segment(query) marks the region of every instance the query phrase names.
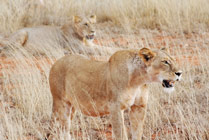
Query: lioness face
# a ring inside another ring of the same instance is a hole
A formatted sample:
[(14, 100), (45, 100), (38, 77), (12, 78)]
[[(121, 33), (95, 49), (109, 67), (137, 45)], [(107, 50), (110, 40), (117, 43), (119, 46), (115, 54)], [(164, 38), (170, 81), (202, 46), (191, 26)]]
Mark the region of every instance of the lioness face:
[(162, 83), (163, 88), (164, 86), (165, 91), (170, 92), (174, 90), (174, 85), (175, 81), (179, 81), (180, 80), (182, 75), (182, 71), (177, 67), (177, 64), (176, 64), (174, 59), (170, 56), (168, 54), (165, 50), (161, 49), (162, 50), (154, 51), (152, 53), (153, 58), (150, 58), (149, 63), (148, 69), (147, 72), (149, 76), (150, 74), (150, 79), (153, 81)]
[(96, 16), (94, 15), (89, 16), (91, 17), (86, 18), (82, 18), (78, 16), (74, 16), (73, 18), (74, 26), (74, 30), (80, 38), (81, 38), (86, 41), (92, 41), (94, 38), (96, 34), (96, 32), (94, 28), (94, 24), (96, 23)]

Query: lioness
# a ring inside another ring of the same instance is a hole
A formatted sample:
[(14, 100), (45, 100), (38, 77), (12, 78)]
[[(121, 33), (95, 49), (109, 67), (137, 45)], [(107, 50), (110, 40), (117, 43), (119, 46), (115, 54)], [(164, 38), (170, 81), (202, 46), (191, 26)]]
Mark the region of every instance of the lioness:
[(68, 117), (71, 111), (71, 116), (75, 109), (81, 110), (83, 114), (91, 116), (99, 116), (107, 114), (111, 114), (111, 122), (113, 130), (113, 137), (117, 140), (128, 140), (125, 129), (123, 113), (125, 109), (130, 109), (131, 134), (133, 140), (140, 140), (142, 135), (142, 128), (145, 116), (148, 97), (148, 89), (146, 84), (153, 82), (160, 82), (164, 88), (172, 90), (174, 87), (174, 82), (180, 80), (182, 72), (177, 67), (173, 58), (164, 50), (151, 50), (147, 48), (143, 48), (139, 50), (126, 50), (118, 51), (111, 56), (107, 62), (101, 61), (94, 61), (78, 55), (73, 55), (65, 56), (57, 61), (51, 68), (49, 78), (50, 87), (53, 98), (53, 117), (57, 118), (66, 130), (69, 130), (69, 121)]
[(11, 43), (16, 43), (17, 39), (21, 38), (21, 45), (23, 46), (29, 51), (36, 54), (39, 53), (44, 54), (48, 52), (53, 52), (55, 47), (63, 48), (68, 51), (76, 53), (85, 53), (85, 51), (83, 45), (86, 46), (91, 46), (93, 45), (93, 41), (96, 33), (94, 26), (96, 22), (96, 15), (92, 15), (89, 17), (85, 17), (83, 18), (79, 16), (73, 16), (73, 23), (67, 23), (60, 27), (58, 26), (44, 26), (28, 28), (23, 28), (12, 34), (7, 38), (7, 41)]

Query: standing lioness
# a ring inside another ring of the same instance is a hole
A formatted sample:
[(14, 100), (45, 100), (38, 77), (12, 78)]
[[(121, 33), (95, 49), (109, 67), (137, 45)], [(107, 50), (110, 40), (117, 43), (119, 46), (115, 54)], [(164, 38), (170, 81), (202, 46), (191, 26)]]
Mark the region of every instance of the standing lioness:
[(127, 140), (126, 132), (125, 130), (123, 113), (125, 109), (130, 108), (130, 112), (131, 132), (133, 140), (140, 140), (142, 135), (142, 128), (145, 115), (148, 97), (148, 90), (146, 84), (153, 82), (158, 82), (162, 83), (163, 87), (171, 90), (175, 81), (180, 79), (181, 75), (181, 71), (177, 68), (173, 59), (163, 50), (153, 51), (147, 48), (143, 48), (139, 50), (126, 50), (117, 52), (111, 56), (108, 62), (96, 61), (90, 60), (78, 55), (71, 55), (63, 57), (55, 63), (51, 69), (49, 79), (51, 91), (53, 98), (53, 117), (57, 118), (67, 131), (69, 129), (68, 116), (70, 112), (71, 108), (78, 109), (83, 113), (90, 116), (96, 116), (110, 114), (111, 116), (111, 122), (113, 129), (113, 135), (116, 140)]

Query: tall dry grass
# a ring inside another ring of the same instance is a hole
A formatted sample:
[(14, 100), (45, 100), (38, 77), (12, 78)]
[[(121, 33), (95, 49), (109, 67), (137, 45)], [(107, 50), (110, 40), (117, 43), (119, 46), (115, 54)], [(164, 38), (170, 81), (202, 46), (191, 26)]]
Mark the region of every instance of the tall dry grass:
[(28, 26), (32, 26), (46, 24), (54, 24), (58, 25), (66, 21), (71, 17), (76, 14), (81, 15), (88, 15), (94, 13), (98, 16), (98, 21), (111, 21), (125, 28), (135, 29), (140, 28), (149, 28), (153, 29), (156, 28), (160, 29), (178, 31), (189, 32), (193, 31), (204, 30), (208, 28), (209, 24), (209, 0), (157, 0), (133, 0), (129, 1), (125, 0), (107, 0), (103, 1), (91, 0), (52, 0), (54, 1), (41, 0), (45, 3), (43, 3), (39, 0), (17, 0), (9, 1), (1, 0), (0, 11), (0, 20), (1, 24), (0, 31), (7, 33), (11, 32), (23, 27)]
[[(169, 95), (164, 93), (159, 84), (150, 84), (150, 95), (147, 116), (144, 127), (143, 139), (150, 140), (183, 140), (187, 139), (192, 140), (209, 140), (209, 70), (208, 52), (209, 34), (207, 31), (209, 23), (209, 2), (206, 0), (152, 0), (112, 1), (108, 0), (99, 2), (95, 0), (75, 1), (60, 0), (44, 1), (44, 5), (38, 1), (26, 0), (18, 0), (8, 1), (0, 0), (0, 32), (6, 35), (23, 27), (28, 27), (42, 25), (61, 25), (68, 21), (74, 14), (86, 15), (94, 13), (96, 14), (100, 23), (98, 26), (98, 42), (111, 47), (123, 47), (130, 48), (151, 47), (156, 48), (163, 46), (169, 48), (169, 53), (177, 58), (183, 70), (183, 80), (176, 85), (176, 91)], [(17, 44), (7, 44), (7, 50), (1, 52), (0, 69), (0, 140), (16, 140), (33, 139), (38, 138), (43, 139), (48, 131), (58, 135), (57, 139), (62, 140), (64, 133), (55, 121), (55, 128), (49, 128), (50, 124), (51, 108), (52, 100), (49, 88), (48, 81), (49, 70), (54, 61), (64, 55), (63, 50), (57, 47), (51, 52), (44, 48), (43, 49), (47, 57), (38, 56), (34, 57), (25, 49)], [(86, 139), (90, 140), (107, 139), (106, 134), (109, 123), (109, 117), (107, 116), (101, 118), (87, 117), (78, 112), (72, 121), (72, 136), (76, 139)], [(119, 39), (115, 42), (111, 40), (112, 37), (117, 38), (125, 38), (127, 42), (123, 40)], [(192, 31), (197, 31), (195, 34), (183, 35)], [(166, 31), (176, 31), (179, 33), (173, 34)], [(137, 32), (132, 32), (134, 28)], [(153, 30), (149, 29), (157, 29), (161, 31)], [(49, 43), (48, 48), (52, 47)], [(128, 120), (126, 120), (127, 125), (128, 127)], [(142, 29), (147, 27), (147, 30)]]

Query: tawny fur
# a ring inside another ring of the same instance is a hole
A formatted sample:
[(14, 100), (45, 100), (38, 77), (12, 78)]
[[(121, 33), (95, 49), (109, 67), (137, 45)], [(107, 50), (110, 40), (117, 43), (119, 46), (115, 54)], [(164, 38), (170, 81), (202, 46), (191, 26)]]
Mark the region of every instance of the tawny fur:
[[(148, 100), (148, 89), (146, 84), (153, 82), (162, 82), (161, 79), (176, 80), (175, 72), (179, 71), (174, 61), (167, 53), (162, 50), (154, 51), (147, 48), (143, 48), (140, 50), (129, 50), (119, 51), (113, 54), (108, 61), (99, 61), (91, 60), (82, 56), (76, 55), (72, 55), (66, 56), (60, 59), (52, 66), (49, 77), (50, 87), (53, 99), (53, 118), (56, 118), (63, 126), (69, 132), (69, 125), (70, 113), (73, 114), (74, 110), (79, 110), (84, 114), (90, 116), (99, 116), (107, 114), (111, 114), (111, 122), (113, 129), (113, 137), (117, 140), (128, 140), (125, 127), (123, 114), (126, 109), (130, 108), (131, 135), (133, 140), (140, 140), (143, 132), (143, 124), (146, 112), (146, 108)], [(164, 60), (169, 61), (169, 65), (164, 63)]]

